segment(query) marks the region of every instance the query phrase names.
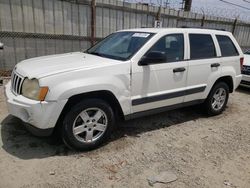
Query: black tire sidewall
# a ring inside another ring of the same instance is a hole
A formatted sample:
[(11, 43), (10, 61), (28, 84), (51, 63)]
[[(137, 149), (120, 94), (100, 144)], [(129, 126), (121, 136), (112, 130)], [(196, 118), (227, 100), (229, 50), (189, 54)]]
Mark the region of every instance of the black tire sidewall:
[[(220, 114), (224, 111), (228, 101), (229, 95), (229, 89), (228, 85), (224, 82), (219, 82), (215, 84), (212, 89), (207, 98), (206, 102), (205, 102), (208, 115), (216, 115)], [(212, 101), (214, 94), (219, 88), (221, 88), (225, 89), (226, 93), (226, 98), (224, 103), (220, 110), (214, 110), (212, 106)]]
[[(62, 138), (65, 144), (72, 149), (81, 150), (90, 150), (94, 149), (98, 147), (106, 141), (110, 135), (113, 129), (115, 122), (114, 112), (113, 111), (109, 104), (104, 101), (100, 99), (86, 99), (75, 105), (66, 115), (63, 122), (62, 133)], [(88, 108), (94, 108), (92, 107), (100, 108), (106, 115), (108, 120), (108, 124), (106, 129), (103, 135), (97, 140), (93, 142), (89, 143), (79, 142), (81, 141), (77, 140), (73, 134), (73, 124), (76, 117), (83, 111)]]

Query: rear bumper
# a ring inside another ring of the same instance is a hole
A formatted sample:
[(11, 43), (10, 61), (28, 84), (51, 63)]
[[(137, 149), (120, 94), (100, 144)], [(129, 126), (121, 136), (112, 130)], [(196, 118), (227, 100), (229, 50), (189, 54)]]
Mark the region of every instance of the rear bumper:
[(14, 95), (11, 90), (10, 85), (10, 81), (5, 87), (5, 93), (7, 101), (6, 100), (8, 110), (10, 114), (22, 120), (27, 128), (29, 130), (36, 135), (40, 135), (39, 134), (40, 131), (41, 135), (48, 135), (46, 134), (51, 133), (56, 124), (56, 123), (63, 108), (67, 101), (68, 100), (56, 101), (52, 101), (48, 102), (46, 101), (42, 101), (42, 102), (29, 99), (20, 95)]
[(240, 85), (245, 87), (249, 87), (250, 89), (250, 75), (244, 75), (243, 73), (242, 79)]

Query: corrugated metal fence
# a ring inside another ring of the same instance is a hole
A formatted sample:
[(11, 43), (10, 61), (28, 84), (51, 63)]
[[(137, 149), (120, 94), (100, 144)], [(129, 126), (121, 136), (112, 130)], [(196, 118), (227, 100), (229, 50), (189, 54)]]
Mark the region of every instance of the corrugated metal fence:
[(44, 55), (74, 51), (78, 51), (90, 47), (93, 42), (102, 38), (114, 31), (127, 28), (146, 27), (153, 27), (156, 19), (161, 19), (164, 27), (182, 27), (180, 26), (215, 28), (224, 29), (233, 32), (241, 46), (244, 48), (250, 48), (250, 24), (241, 22), (236, 20), (203, 15), (189, 12), (178, 11), (166, 8), (162, 8), (138, 4), (123, 3), (122, 1), (110, 0), (96, 0), (95, 5), (88, 0), (0, 0), (0, 42), (4, 43), (4, 50), (0, 50), (0, 70), (11, 70), (17, 62), (27, 58)]

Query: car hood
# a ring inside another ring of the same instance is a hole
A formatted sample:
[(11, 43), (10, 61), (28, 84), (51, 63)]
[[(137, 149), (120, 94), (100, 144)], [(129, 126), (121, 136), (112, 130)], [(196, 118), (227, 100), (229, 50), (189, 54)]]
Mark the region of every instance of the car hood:
[(250, 66), (250, 55), (246, 55), (245, 53), (244, 58), (244, 65)]
[(40, 78), (60, 73), (65, 72), (82, 69), (85, 69), (110, 65), (114, 63), (118, 63), (118, 61), (93, 55), (80, 52), (74, 52), (72, 53), (68, 53), (56, 55), (52, 55), (33, 58), (22, 61), (16, 65), (15, 69), (19, 74), (29, 78)]

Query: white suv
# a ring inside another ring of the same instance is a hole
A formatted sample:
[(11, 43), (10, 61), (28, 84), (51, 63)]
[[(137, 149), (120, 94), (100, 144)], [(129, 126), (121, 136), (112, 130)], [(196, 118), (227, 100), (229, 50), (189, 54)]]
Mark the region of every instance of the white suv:
[(227, 103), (229, 94), (239, 85), (242, 77), (241, 72), (241, 65), (243, 61), (243, 54), (240, 47), (231, 33), (222, 31), (201, 29), (177, 28), (162, 29), (144, 28), (118, 31), (110, 35), (103, 40), (84, 52), (69, 53), (35, 58), (23, 61), (14, 68), (11, 81), (6, 86), (6, 92), (8, 108), (10, 113), (24, 121), (28, 129), (36, 135), (49, 135), (55, 130), (60, 131), (62, 138), (67, 146), (81, 150), (89, 150), (97, 147), (110, 135), (117, 119), (129, 119), (156, 113), (193, 104), (204, 103), (207, 111), (210, 115), (218, 115), (224, 110)]

